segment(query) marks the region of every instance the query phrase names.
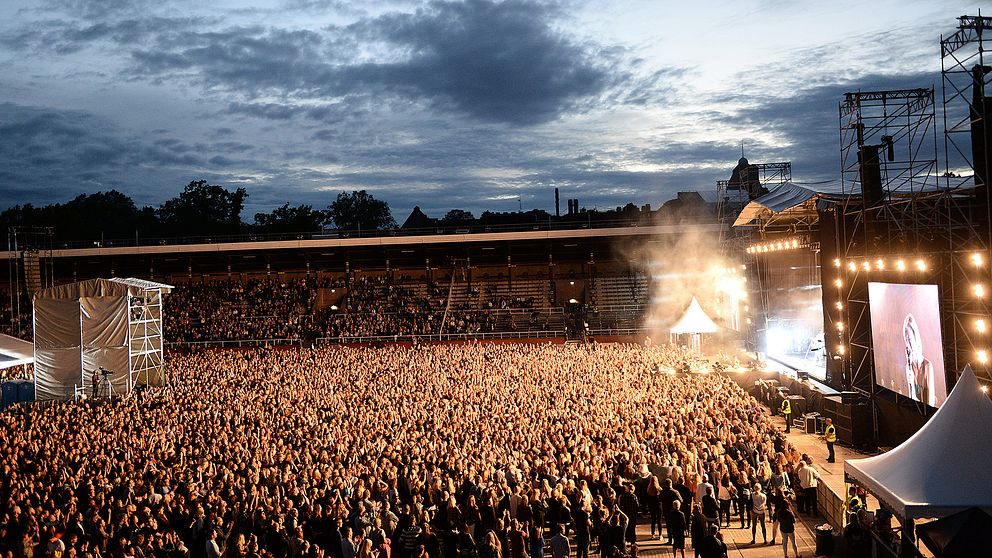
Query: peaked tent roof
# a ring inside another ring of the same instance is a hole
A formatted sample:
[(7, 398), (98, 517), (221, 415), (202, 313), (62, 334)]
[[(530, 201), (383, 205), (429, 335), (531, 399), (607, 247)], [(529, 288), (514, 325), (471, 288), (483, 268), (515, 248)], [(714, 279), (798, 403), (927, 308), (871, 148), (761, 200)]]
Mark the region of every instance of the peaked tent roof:
[(974, 506), (992, 513), (992, 483), (983, 481), (988, 475), (988, 461), (992, 453), (992, 401), (981, 391), (979, 382), (968, 365), (944, 403), (921, 429), (899, 446), (883, 454), (863, 459), (845, 460), (845, 474), (861, 484), (901, 518), (943, 517)]
[(678, 321), (670, 329), (671, 334), (702, 333), (713, 333), (718, 331), (718, 327), (708, 316), (702, 308), (695, 297), (693, 297), (689, 306)]

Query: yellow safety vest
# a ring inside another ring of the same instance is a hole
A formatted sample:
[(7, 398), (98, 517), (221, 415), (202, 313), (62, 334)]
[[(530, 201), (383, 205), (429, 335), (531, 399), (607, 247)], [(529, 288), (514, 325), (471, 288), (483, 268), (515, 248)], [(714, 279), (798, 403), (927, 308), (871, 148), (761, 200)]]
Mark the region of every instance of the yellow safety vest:
[(831, 443), (836, 442), (836, 433), (834, 425), (830, 425), (826, 427), (825, 436), (826, 441), (831, 442)]
[(862, 506), (862, 502), (858, 496), (854, 496), (850, 498), (848, 504), (848, 508), (853, 511), (859, 510)]
[(782, 413), (787, 415), (792, 413), (791, 412), (791, 406), (789, 401), (790, 400), (784, 399), (782, 403), (782, 408), (781, 406)]

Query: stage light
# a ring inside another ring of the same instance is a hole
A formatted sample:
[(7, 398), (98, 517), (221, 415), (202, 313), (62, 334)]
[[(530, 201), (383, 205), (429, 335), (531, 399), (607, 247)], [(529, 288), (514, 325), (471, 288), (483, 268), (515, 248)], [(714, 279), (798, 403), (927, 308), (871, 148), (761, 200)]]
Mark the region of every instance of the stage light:
[(988, 354), (986, 350), (982, 349), (983, 350), (978, 350), (976, 356), (979, 363), (984, 364), (988, 363), (989, 357), (988, 359)]
[(783, 244), (780, 240), (777, 244), (777, 249), (779, 250), (783, 249)]
[(843, 285), (843, 284), (842, 280), (838, 278), (839, 279), (836, 279), (834, 283), (837, 288), (841, 288)]
[(843, 355), (845, 354), (846, 350), (844, 345), (839, 345), (837, 349), (838, 354)]
[(977, 267), (981, 267), (984, 262), (984, 258), (980, 252), (976, 252), (971, 255), (971, 260), (973, 264)]
[(747, 325), (751, 325), (752, 322), (751, 318), (746, 318), (746, 320), (745, 320)]
[(915, 263), (917, 269), (922, 272), (927, 270), (927, 266), (926, 262), (921, 259), (917, 259)]
[(871, 270), (871, 265), (869, 261), (867, 260), (865, 260), (862, 265), (863, 268), (866, 272)]
[(838, 311), (843, 309), (843, 303), (839, 301), (838, 300), (835, 305)]
[(879, 259), (875, 261), (876, 265), (876, 269), (880, 270), (884, 270), (885, 268), (885, 264), (884, 260), (880, 259)]
[(798, 248), (799, 244), (797, 239), (793, 239), (792, 242), (792, 248)]
[(901, 272), (906, 270), (906, 263), (902, 260), (898, 260), (896, 263), (896, 269)]
[(983, 285), (979, 284), (975, 284), (973, 288), (973, 292), (976, 297), (980, 298), (984, 297), (985, 291)]
[(836, 322), (836, 327), (838, 331), (842, 331), (844, 330), (844, 326), (843, 322)]
[(834, 261), (834, 265), (839, 268), (841, 266), (841, 262), (839, 258), (835, 258)]
[(982, 385), (980, 388), (983, 393), (987, 394), (988, 392), (988, 386), (986, 385)]
[(745, 305), (743, 309), (745, 313), (749, 311), (749, 306), (747, 305)]
[(857, 271), (857, 265), (854, 261), (850, 261), (848, 265), (849, 270), (853, 272)]
[(987, 325), (985, 319), (977, 319), (975, 322), (975, 326), (976, 330), (980, 333), (985, 333), (987, 330)]

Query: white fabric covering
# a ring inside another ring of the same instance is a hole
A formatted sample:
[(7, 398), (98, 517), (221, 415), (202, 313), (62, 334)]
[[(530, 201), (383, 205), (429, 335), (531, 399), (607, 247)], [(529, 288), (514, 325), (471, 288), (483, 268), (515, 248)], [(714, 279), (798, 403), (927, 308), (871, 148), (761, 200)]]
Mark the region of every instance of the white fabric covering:
[(670, 334), (679, 334), (714, 333), (718, 331), (718, 326), (713, 322), (702, 308), (696, 298), (693, 297), (689, 306), (678, 321), (670, 329)]
[(992, 403), (981, 387), (970, 367), (966, 367), (946, 401), (920, 430), (899, 446), (883, 454), (863, 459), (845, 460), (845, 475), (861, 484), (897, 515), (904, 519), (943, 517), (975, 506), (992, 513), (992, 484), (989, 477), (989, 461), (992, 457)]

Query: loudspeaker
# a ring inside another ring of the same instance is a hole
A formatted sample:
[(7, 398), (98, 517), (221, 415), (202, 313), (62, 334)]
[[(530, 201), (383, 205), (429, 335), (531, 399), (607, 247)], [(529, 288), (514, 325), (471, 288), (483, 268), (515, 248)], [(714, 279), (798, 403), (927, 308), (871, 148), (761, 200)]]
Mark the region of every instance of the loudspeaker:
[(883, 197), (879, 156), (879, 147), (874, 145), (866, 145), (861, 147), (858, 154), (862, 193), (864, 203), (866, 207), (874, 206), (881, 202)]

